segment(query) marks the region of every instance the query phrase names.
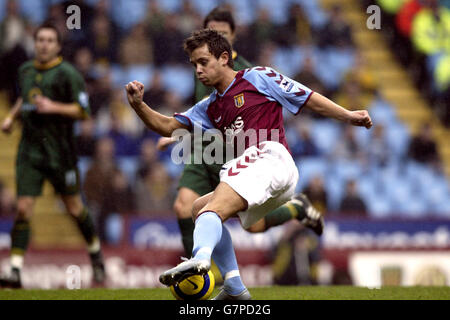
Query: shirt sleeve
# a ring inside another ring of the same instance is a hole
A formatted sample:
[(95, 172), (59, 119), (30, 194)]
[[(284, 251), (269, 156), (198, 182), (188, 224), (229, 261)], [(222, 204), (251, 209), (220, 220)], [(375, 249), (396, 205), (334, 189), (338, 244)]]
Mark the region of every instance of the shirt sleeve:
[(190, 127), (190, 130), (193, 130), (194, 126), (200, 127), (203, 130), (215, 129), (207, 114), (207, 109), (214, 98), (216, 94), (212, 93), (209, 97), (202, 100), (186, 111), (182, 113), (178, 113), (174, 114), (174, 118), (181, 123), (185, 125)]
[(268, 100), (273, 100), (278, 102), (285, 108), (294, 114), (298, 114), (302, 107), (306, 104), (313, 92), (311, 89), (288, 77), (283, 75), (268, 67), (255, 67), (246, 71), (243, 77), (253, 85), (258, 91), (267, 96)]
[(84, 79), (82, 77), (77, 71), (73, 70), (72, 72), (67, 72), (66, 80), (68, 84), (68, 88), (69, 102), (78, 104), (86, 115), (90, 114), (89, 98), (86, 91)]

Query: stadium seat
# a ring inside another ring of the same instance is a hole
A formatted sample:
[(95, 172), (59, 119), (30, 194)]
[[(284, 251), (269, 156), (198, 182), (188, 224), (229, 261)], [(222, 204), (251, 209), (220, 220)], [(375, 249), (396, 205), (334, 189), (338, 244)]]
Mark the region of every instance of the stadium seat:
[(138, 161), (137, 157), (131, 156), (123, 156), (117, 158), (117, 164), (120, 169), (127, 177), (130, 184), (134, 184), (134, 183), (136, 179), (136, 171), (138, 167)]
[(297, 3), (301, 6), (305, 13), (308, 18), (309, 22), (313, 27), (318, 28), (322, 27), (328, 20), (328, 16), (327, 14), (322, 8), (319, 1), (317, 0), (291, 0), (292, 3)]
[(299, 57), (296, 57), (296, 59), (292, 59), (293, 55), (292, 52), (292, 48), (281, 47), (277, 47), (272, 58), (272, 64), (274, 67), (274, 69), (286, 76), (293, 78), (301, 69), (301, 52)]
[(206, 16), (209, 12), (219, 5), (219, 1), (217, 0), (211, 0), (207, 1), (201, 0), (190, 0), (193, 6), (202, 16)]
[(21, 13), (34, 24), (39, 24), (43, 22), (47, 17), (48, 7), (48, 2), (44, 1), (35, 1), (23, 0), (19, 0), (20, 8)]
[(398, 120), (397, 116), (392, 106), (386, 101), (381, 98), (378, 98), (372, 102), (368, 108), (368, 110), (374, 123), (381, 124), (385, 126), (389, 126), (393, 122), (397, 122)]
[(361, 176), (363, 169), (361, 164), (357, 161), (352, 161), (344, 159), (333, 159), (335, 160), (330, 162), (330, 169), (329, 174), (336, 176), (338, 179), (347, 180), (357, 180)]
[[(161, 70), (162, 80), (164, 85), (167, 89), (176, 93), (184, 99), (190, 98), (194, 88), (194, 74), (192, 68), (179, 65), (164, 65)], [(173, 80), (176, 79), (176, 81)]]
[(168, 158), (165, 162), (164, 160), (164, 165), (167, 171), (167, 172), (172, 179), (178, 179), (181, 175), (183, 171), (184, 167), (184, 165), (182, 164), (176, 164)]
[(332, 120), (318, 120), (311, 123), (310, 131), (311, 137), (316, 145), (322, 153), (326, 155), (332, 153), (336, 145), (337, 139), (339, 138), (341, 130), (340, 125), (336, 122)]
[(262, 0), (256, 0), (258, 8), (263, 8), (269, 11), (271, 19), (271, 21), (275, 24), (282, 24), (286, 23), (288, 18), (289, 12), (289, 5), (290, 5), (289, 1), (284, 1)]
[[(425, 196), (426, 196), (427, 200), (427, 208), (428, 206), (430, 212), (433, 213), (439, 213), (440, 209), (446, 202), (450, 202), (450, 193), (446, 185), (437, 185), (430, 188)], [(448, 213), (448, 217), (450, 217), (450, 210)]]
[(318, 176), (323, 177), (327, 175), (328, 167), (328, 163), (325, 158), (319, 157), (302, 157), (299, 161), (295, 162), (298, 169), (299, 175), (299, 182), (297, 190), (303, 189), (309, 182), (313, 177)]
[(319, 50), (318, 53), (317, 60), (321, 62), (315, 65), (316, 67), (317, 76), (321, 79), (328, 88), (334, 89), (338, 87), (341, 82), (342, 78), (346, 72), (352, 67), (354, 60), (354, 51), (350, 49), (336, 49), (329, 49)]
[(409, 147), (410, 139), (410, 135), (405, 125), (399, 122), (393, 122), (388, 126), (386, 127), (385, 132), (388, 142), (391, 148), (390, 149), (396, 156), (400, 157), (406, 155)]
[(124, 231), (124, 223), (122, 215), (119, 213), (114, 213), (107, 213), (109, 214), (105, 222), (105, 236), (108, 244), (111, 245), (118, 245), (122, 239)]
[(392, 217), (391, 209), (392, 210), (389, 200), (385, 197), (375, 193), (370, 193), (372, 194), (362, 195), (363, 200), (366, 202), (368, 209), (369, 216), (373, 218), (377, 218), (381, 219), (388, 218)]
[(182, 6), (182, 2), (178, 0), (157, 0), (159, 8), (163, 11), (169, 13), (179, 12)]
[(234, 9), (235, 15), (234, 17), (236, 21), (237, 21), (241, 24), (250, 24), (254, 21), (256, 12), (254, 4), (252, 0), (226, 0), (221, 2), (223, 3), (224, 2), (230, 4), (231, 4)]
[(77, 166), (79, 171), (81, 183), (83, 183), (85, 176), (92, 162), (92, 158), (90, 157), (79, 157)]
[(340, 204), (345, 192), (345, 180), (342, 179), (336, 176), (331, 175), (327, 175), (324, 182), (328, 197), (328, 206), (331, 211), (338, 211)]
[(137, 80), (141, 82), (147, 87), (151, 85), (151, 81), (153, 77), (154, 69), (153, 65), (149, 64), (144, 64), (146, 65), (132, 65), (128, 67), (123, 69), (123, 79), (125, 84), (132, 81)]
[[(123, 30), (127, 30), (144, 19), (147, 13), (147, 9), (148, 3), (146, 0), (114, 0), (114, 5), (111, 5), (111, 16), (115, 23)], [(131, 7), (134, 10), (130, 10)]]

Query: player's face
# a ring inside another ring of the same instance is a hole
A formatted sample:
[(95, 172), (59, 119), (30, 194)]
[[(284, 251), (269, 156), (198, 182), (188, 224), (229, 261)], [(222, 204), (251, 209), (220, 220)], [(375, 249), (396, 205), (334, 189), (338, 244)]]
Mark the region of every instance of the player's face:
[(222, 70), (226, 67), (227, 63), (227, 54), (222, 54), (218, 59), (210, 52), (207, 44), (194, 50), (191, 55), (190, 60), (195, 69), (198, 79), (206, 86), (214, 86), (219, 83), (222, 77)]
[(52, 60), (57, 57), (61, 48), (59, 42), (58, 44), (57, 36), (56, 32), (52, 29), (44, 29), (39, 30), (36, 36), (35, 43), (35, 54), (38, 61), (42, 63), (46, 63)]
[(207, 26), (206, 27), (217, 31), (218, 32), (227, 39), (230, 43), (232, 45), (235, 39), (235, 34), (231, 29), (230, 25), (226, 22), (220, 21), (213, 21), (215, 20), (208, 22)]

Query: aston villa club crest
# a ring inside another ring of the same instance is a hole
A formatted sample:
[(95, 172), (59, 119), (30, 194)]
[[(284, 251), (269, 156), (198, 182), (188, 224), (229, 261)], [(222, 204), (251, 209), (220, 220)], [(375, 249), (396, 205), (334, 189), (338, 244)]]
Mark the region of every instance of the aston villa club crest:
[(234, 102), (236, 107), (239, 108), (243, 106), (245, 102), (244, 98), (244, 94), (242, 92), (241, 94), (234, 96)]

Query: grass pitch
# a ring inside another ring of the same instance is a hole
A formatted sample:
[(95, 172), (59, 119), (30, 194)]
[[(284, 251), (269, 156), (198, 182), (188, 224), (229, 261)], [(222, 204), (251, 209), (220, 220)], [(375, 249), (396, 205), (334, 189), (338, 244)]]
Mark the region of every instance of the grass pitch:
[[(258, 287), (249, 289), (254, 300), (450, 300), (450, 287), (383, 287), (380, 289), (370, 289), (361, 287), (343, 286), (272, 286), (270, 287)], [(175, 300), (169, 289), (161, 288), (154, 288), (150, 289), (92, 289), (70, 290), (0, 290), (0, 300)], [(218, 292), (217, 287), (213, 293), (214, 297)]]

